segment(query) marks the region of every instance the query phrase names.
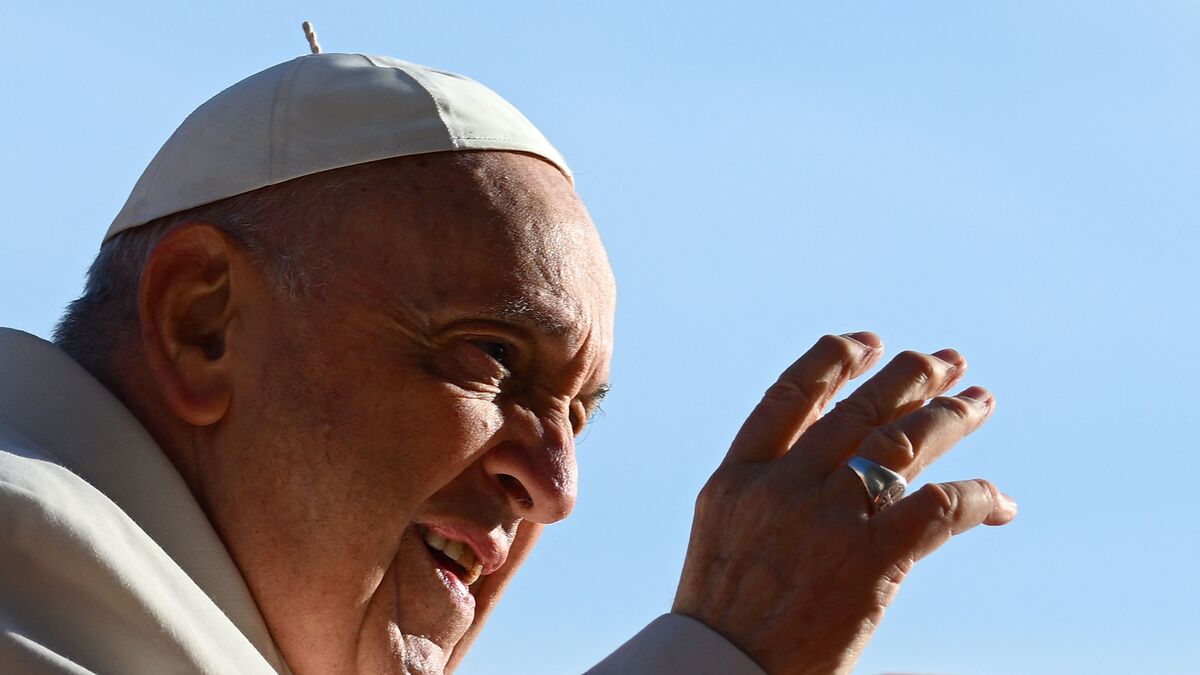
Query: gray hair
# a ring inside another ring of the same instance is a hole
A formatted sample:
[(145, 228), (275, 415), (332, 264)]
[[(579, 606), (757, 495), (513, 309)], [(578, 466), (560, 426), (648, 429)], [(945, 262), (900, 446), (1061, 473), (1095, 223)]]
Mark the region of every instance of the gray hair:
[(137, 343), (140, 330), (137, 296), (144, 267), (155, 246), (174, 228), (189, 222), (204, 222), (219, 228), (250, 253), (272, 278), (277, 291), (287, 299), (298, 302), (319, 290), (333, 273), (332, 264), (319, 244), (321, 229), (340, 218), (344, 210), (369, 191), (399, 191), (419, 195), (427, 170), (439, 168), (462, 173), (465, 178), (485, 165), (503, 171), (504, 167), (495, 163), (501, 153), (494, 151), (454, 151), (394, 158), (312, 174), (169, 215), (118, 234), (104, 244), (89, 269), (83, 294), (69, 305), (53, 332), (53, 342), (111, 389), (119, 384), (121, 346)]
[(70, 303), (53, 331), (53, 342), (100, 380), (111, 386), (118, 381), (116, 359), (122, 346), (138, 339), (140, 328), (137, 294), (145, 264), (157, 244), (176, 227), (189, 222), (205, 222), (218, 228), (245, 249), (255, 261), (262, 264), (280, 294), (295, 301), (307, 294), (314, 284), (313, 273), (323, 265), (315, 244), (317, 225), (334, 211), (334, 200), (322, 199), (338, 188), (335, 175), (317, 174), (176, 213), (120, 233), (104, 244), (88, 270), (82, 295)]

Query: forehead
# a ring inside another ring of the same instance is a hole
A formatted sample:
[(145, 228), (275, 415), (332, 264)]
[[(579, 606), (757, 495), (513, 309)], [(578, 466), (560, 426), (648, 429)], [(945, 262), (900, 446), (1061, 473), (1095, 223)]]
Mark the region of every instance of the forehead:
[(444, 314), (480, 313), (502, 317), (553, 334), (610, 333), (615, 292), (611, 271), (597, 232), (571, 185), (555, 167), (540, 159), (515, 153), (459, 152), (397, 160), (370, 167), (341, 185), (335, 256), (352, 275), (372, 277), (367, 285), (388, 296), (406, 310), (433, 320)]

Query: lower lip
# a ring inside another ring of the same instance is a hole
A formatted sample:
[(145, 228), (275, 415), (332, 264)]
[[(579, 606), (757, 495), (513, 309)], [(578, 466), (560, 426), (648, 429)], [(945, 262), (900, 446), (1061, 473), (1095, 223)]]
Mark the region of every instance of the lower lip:
[(461, 602), (473, 609), (475, 604), (475, 599), (468, 587), (455, 572), (444, 566), (435, 558), (420, 533), (414, 528), (413, 533), (420, 545), (435, 574), (457, 602)]

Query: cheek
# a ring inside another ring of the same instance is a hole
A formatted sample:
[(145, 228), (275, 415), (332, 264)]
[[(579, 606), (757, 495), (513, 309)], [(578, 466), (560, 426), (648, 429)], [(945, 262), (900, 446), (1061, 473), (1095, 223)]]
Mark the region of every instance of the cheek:
[(470, 468), (491, 445), (503, 422), (499, 409), (489, 400), (465, 396), (461, 390), (420, 373), (346, 368), (337, 379), (323, 378), (322, 395), (304, 415), (303, 432), (291, 436), (309, 439), (310, 455), (318, 462), (337, 465), (324, 467), (339, 476), (347, 498), (380, 504), (397, 514), (409, 512)]
[(292, 349), (279, 349), (264, 360), (257, 382), (265, 398), (257, 416), (264, 432), (270, 426), (276, 443), (286, 444), (298, 453), (297, 464), (307, 465), (307, 476), (320, 483), (321, 493), (339, 493), (342, 500), (371, 504), (396, 516), (411, 511), (473, 464), (502, 427), (502, 416), (495, 403), (484, 397), (476, 397), (434, 376), (397, 353), (380, 352), (379, 345), (395, 342), (381, 339), (367, 345), (364, 340), (372, 331), (362, 330), (353, 342), (343, 340), (338, 348), (315, 353), (311, 345), (338, 343), (333, 335), (289, 335)]
[(405, 465), (414, 474), (424, 478), (420, 481), (424, 494), (429, 495), (452, 480), (477, 461), (486, 449), (492, 445), (493, 439), (502, 426), (500, 411), (489, 401), (463, 397), (449, 386), (434, 386), (419, 392), (416, 396), (399, 398), (390, 411), (381, 413), (396, 418), (403, 414), (404, 422), (393, 427), (394, 438), (403, 449)]

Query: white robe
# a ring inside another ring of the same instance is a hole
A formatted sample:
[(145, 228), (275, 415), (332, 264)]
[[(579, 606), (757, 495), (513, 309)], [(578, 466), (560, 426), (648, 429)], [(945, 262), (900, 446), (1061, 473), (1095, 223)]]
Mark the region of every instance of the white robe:
[(31, 335), (0, 328), (0, 631), (0, 672), (207, 673), (267, 673), (288, 671), (237, 568), (181, 477), (137, 420), (108, 390), (56, 347)]
[[(20, 331), (0, 328), (0, 673), (289, 673), (234, 562), (177, 471), (135, 417), (99, 382), (52, 344)], [(665, 614), (589, 672), (594, 674), (651, 673), (762, 675), (751, 660), (706, 626), (685, 617)]]

